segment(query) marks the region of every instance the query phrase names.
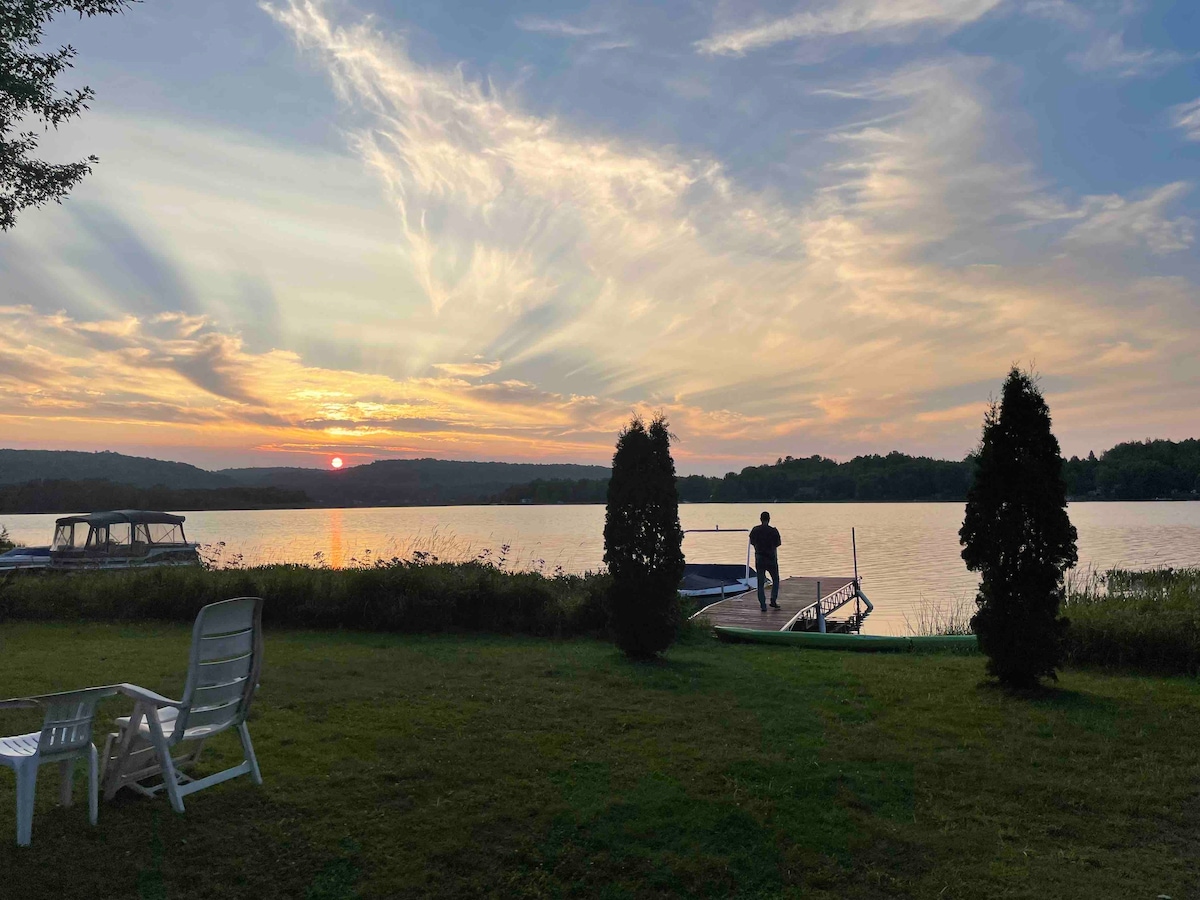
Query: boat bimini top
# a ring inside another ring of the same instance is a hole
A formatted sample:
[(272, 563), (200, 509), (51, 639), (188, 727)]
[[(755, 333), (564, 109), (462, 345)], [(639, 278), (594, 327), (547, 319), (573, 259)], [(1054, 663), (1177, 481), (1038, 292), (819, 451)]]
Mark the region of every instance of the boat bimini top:
[(111, 550), (119, 547), (127, 549), (134, 546), (179, 546), (188, 544), (182, 527), (186, 517), (157, 511), (118, 510), (57, 518), (51, 552), (86, 550), (90, 551)]

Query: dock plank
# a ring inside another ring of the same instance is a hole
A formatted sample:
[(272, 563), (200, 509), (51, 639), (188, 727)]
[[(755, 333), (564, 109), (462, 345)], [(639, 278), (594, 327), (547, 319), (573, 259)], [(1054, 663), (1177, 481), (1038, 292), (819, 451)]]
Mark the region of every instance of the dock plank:
[(801, 610), (816, 603), (819, 584), (821, 597), (827, 597), (854, 581), (850, 576), (793, 576), (781, 580), (778, 601), (779, 609), (768, 608), (765, 613), (760, 610), (756, 591), (752, 590), (737, 597), (713, 603), (696, 614), (695, 618), (703, 618), (711, 624), (769, 631), (779, 631)]

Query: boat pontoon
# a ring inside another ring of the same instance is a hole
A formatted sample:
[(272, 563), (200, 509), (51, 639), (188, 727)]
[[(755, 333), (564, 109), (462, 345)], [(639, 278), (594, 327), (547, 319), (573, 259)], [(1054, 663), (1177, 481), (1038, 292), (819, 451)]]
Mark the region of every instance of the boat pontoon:
[(120, 510), (57, 518), (53, 542), (49, 547), (17, 548), (0, 555), (0, 572), (17, 570), (40, 569), (74, 571), (79, 570), (196, 565), (200, 563), (198, 544), (188, 542), (183, 529), (185, 517), (162, 512), (133, 510)]

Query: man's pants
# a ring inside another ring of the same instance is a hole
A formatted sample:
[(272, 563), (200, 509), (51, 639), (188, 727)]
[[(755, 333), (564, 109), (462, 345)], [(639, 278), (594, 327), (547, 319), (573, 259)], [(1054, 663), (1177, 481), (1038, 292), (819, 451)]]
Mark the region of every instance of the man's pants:
[(755, 561), (755, 567), (757, 574), (757, 594), (760, 605), (764, 610), (766, 609), (765, 586), (765, 576), (769, 573), (772, 579), (771, 600), (772, 605), (777, 601), (780, 581), (777, 557), (769, 560), (756, 556)]

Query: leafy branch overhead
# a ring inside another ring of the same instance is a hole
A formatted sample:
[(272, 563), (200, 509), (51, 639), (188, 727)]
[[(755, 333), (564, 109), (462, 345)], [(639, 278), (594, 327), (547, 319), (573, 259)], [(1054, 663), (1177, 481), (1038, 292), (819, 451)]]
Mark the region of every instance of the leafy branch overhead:
[(139, 0), (0, 0), (0, 231), (12, 228), (21, 209), (60, 201), (91, 169), (91, 164), (99, 161), (93, 154), (78, 162), (52, 164), (36, 157), (39, 144), (38, 124), (43, 132), (81, 114), (95, 94), (89, 86), (60, 92), (55, 82), (64, 71), (72, 67), (76, 51), (69, 44), (47, 52), (38, 52), (46, 26), (59, 12), (76, 12), (81, 18), (117, 14)]

